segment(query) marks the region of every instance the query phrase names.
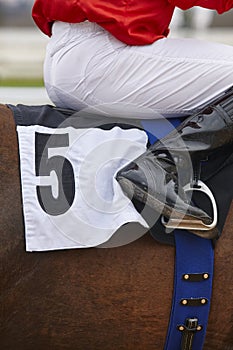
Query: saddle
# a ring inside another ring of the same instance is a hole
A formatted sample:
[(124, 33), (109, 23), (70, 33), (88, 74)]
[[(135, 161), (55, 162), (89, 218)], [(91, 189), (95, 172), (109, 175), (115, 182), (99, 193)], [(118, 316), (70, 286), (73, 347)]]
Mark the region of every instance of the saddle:
[[(107, 131), (116, 125), (125, 130), (135, 128), (146, 131), (148, 138), (148, 147), (157, 140), (154, 135), (158, 135), (158, 129), (161, 137), (168, 133), (166, 122), (164, 126), (162, 120), (150, 120), (130, 119), (109, 117), (105, 117), (86, 110), (79, 112), (68, 109), (63, 109), (48, 105), (41, 106), (9, 105), (8, 107), (12, 109), (16, 125), (22, 126), (39, 125), (52, 128), (67, 127), (72, 127), (81, 129), (94, 128), (100, 128)], [(233, 157), (232, 144), (218, 150), (209, 157), (208, 161), (202, 162), (200, 178), (202, 186), (201, 190), (195, 191), (194, 195), (196, 204), (209, 214), (213, 219), (213, 225), (216, 225), (218, 232), (217, 240), (220, 237), (225, 221), (233, 196), (233, 186), (229, 186), (233, 177)], [(133, 203), (138, 212), (142, 215), (149, 225), (150, 229), (149, 231), (154, 238), (160, 242), (165, 244), (174, 245), (174, 237), (173, 232), (176, 227), (176, 222), (169, 226), (166, 221), (162, 217), (153, 224), (153, 212), (149, 207), (145, 207), (134, 198)], [(174, 118), (169, 120), (174, 127), (178, 126), (183, 118)]]

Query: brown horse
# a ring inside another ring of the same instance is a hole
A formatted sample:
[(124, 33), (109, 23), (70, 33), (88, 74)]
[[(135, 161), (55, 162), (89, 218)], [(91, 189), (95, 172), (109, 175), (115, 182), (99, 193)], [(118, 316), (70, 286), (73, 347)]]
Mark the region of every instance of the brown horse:
[[(169, 318), (172, 297), (174, 258), (174, 248), (157, 243), (150, 235), (145, 235), (133, 243), (118, 248), (73, 250), (39, 253), (25, 253), (19, 174), (17, 139), (11, 110), (1, 104), (0, 109), (0, 231), (0, 300), (1, 304), (0, 325), (0, 342), (2, 350), (90, 350), (106, 349), (163, 350)], [(204, 350), (233, 350), (233, 232), (232, 222), (233, 207), (228, 217), (223, 234), (216, 246), (215, 255), (215, 273), (211, 309)]]

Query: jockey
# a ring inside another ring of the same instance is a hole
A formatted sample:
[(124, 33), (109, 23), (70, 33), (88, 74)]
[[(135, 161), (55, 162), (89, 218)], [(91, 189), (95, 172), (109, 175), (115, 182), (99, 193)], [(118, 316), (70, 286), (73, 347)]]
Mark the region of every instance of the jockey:
[[(104, 114), (131, 118), (140, 115), (141, 119), (153, 119), (170, 118), (184, 116), (192, 119), (186, 119), (175, 136), (168, 135), (162, 143), (156, 144), (138, 160), (121, 171), (117, 178), (126, 194), (132, 196), (132, 190), (139, 201), (146, 202), (148, 192), (154, 201), (151, 206), (158, 209), (165, 203), (164, 215), (168, 217), (175, 207), (175, 213), (197, 218), (207, 223), (211, 220), (206, 213), (188, 202), (186, 195), (178, 185), (178, 172), (187, 172), (188, 166), (184, 150), (191, 153), (191, 163), (195, 159), (196, 147), (198, 147), (198, 159), (208, 156), (212, 150), (232, 142), (233, 93), (228, 91), (222, 100), (217, 98), (233, 85), (233, 47), (217, 43), (206, 42), (189, 38), (168, 38), (169, 26), (175, 7), (186, 10), (194, 6), (215, 10), (220, 14), (233, 8), (233, 0), (146, 0), (142, 1), (112, 0), (36, 0), (33, 7), (32, 14), (34, 21), (45, 34), (51, 37), (47, 48), (44, 66), (44, 82), (49, 96), (56, 106), (77, 110), (92, 107)], [(209, 111), (198, 108), (209, 102), (214, 100), (214, 107)], [(186, 135), (179, 142), (177, 136)]]

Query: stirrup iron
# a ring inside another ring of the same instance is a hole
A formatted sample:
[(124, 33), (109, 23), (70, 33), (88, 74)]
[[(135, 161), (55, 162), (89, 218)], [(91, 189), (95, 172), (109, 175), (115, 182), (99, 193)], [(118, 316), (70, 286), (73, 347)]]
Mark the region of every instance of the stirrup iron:
[[(161, 218), (162, 223), (166, 228), (171, 229), (177, 229), (175, 228), (183, 229), (191, 231), (204, 231), (210, 231), (216, 228), (218, 216), (217, 211), (217, 205), (214, 197), (210, 189), (200, 180), (198, 180), (198, 181), (194, 186), (189, 183), (184, 187), (184, 191), (186, 192), (191, 191), (197, 191), (202, 192), (206, 195), (208, 196), (212, 205), (213, 216), (213, 220), (211, 224), (206, 224), (202, 221), (194, 218), (186, 219), (174, 218), (170, 217), (168, 221), (167, 221), (163, 215)], [(207, 236), (206, 238), (211, 238)]]

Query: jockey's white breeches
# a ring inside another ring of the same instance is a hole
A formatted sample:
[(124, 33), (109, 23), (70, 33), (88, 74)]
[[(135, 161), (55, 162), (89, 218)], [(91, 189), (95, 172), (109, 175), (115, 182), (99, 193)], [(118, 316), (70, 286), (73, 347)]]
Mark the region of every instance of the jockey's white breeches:
[(160, 115), (183, 115), (212, 99), (228, 88), (233, 85), (233, 46), (187, 38), (180, 39), (168, 38), (161, 39), (150, 45), (140, 46), (129, 46), (119, 41), (99, 26), (93, 23), (85, 22), (78, 24), (71, 24), (59, 22), (54, 22), (52, 36), (48, 44), (44, 66), (44, 76), (45, 84), (49, 97), (56, 106), (78, 110), (89, 107), (104, 113), (119, 115), (125, 117), (156, 118)]

